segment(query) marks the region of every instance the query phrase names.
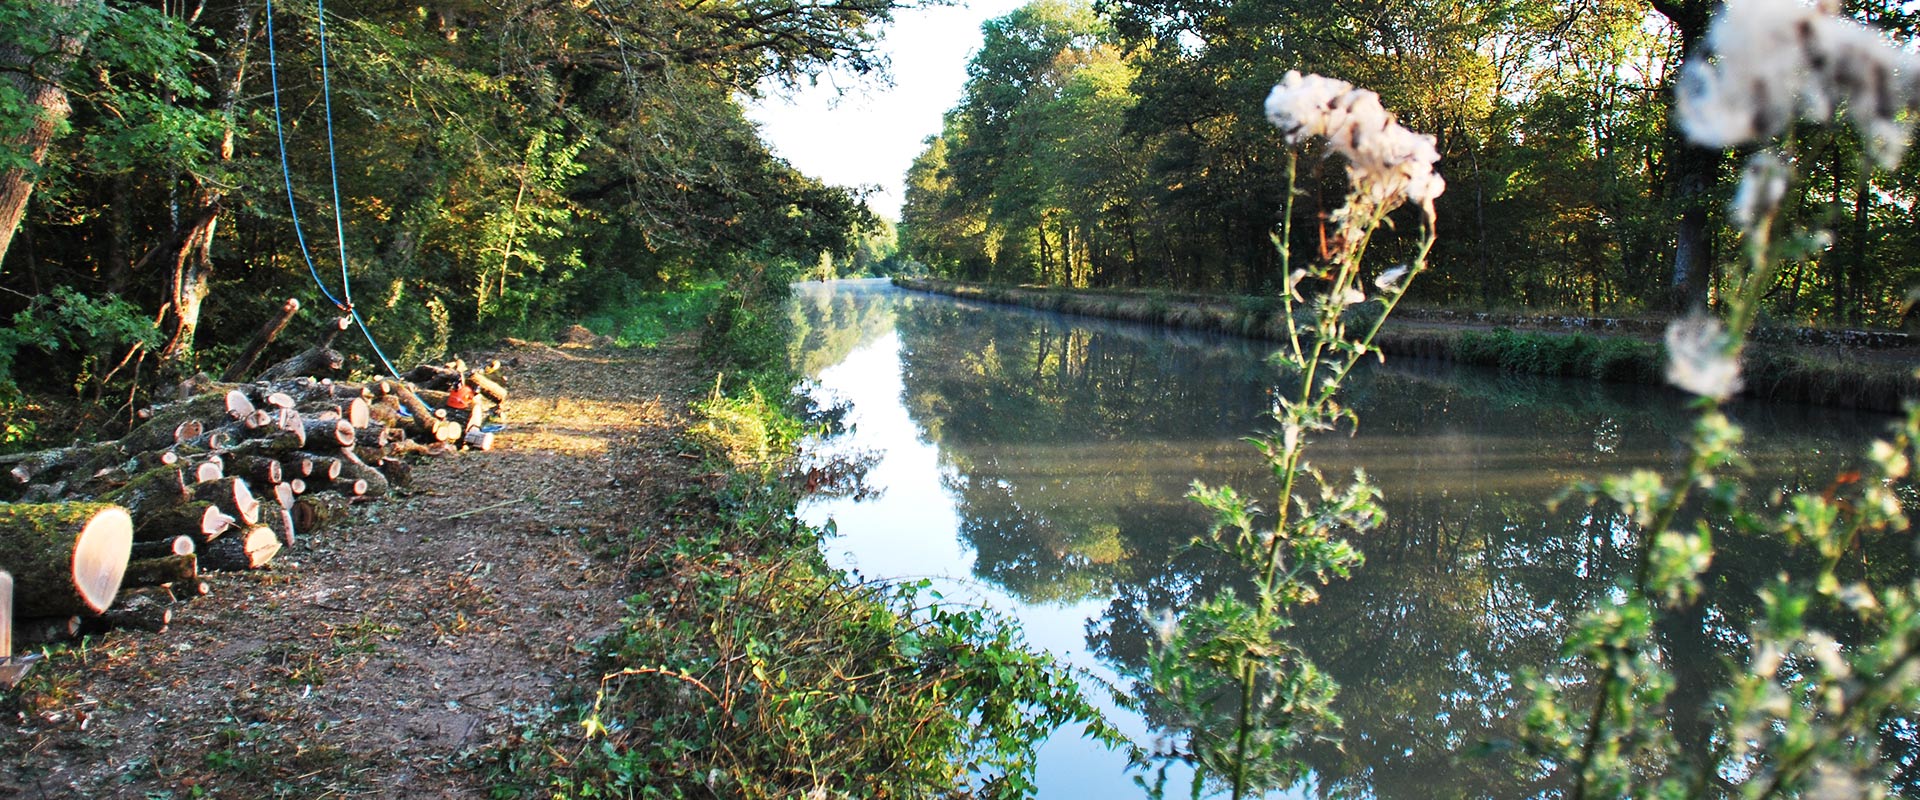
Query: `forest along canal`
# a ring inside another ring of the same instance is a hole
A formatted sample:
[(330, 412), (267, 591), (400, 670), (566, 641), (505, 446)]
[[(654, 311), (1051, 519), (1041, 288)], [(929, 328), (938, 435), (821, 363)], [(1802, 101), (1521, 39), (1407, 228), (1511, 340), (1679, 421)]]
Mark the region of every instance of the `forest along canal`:
[[(796, 286), (797, 362), (821, 400), (851, 403), (851, 432), (819, 444), (825, 452), (869, 455), (868, 496), (816, 497), (802, 509), (808, 522), (838, 526), (825, 545), (830, 562), (871, 579), (930, 579), (951, 603), (983, 602), (1020, 620), (1029, 642), (1098, 677), (1087, 688), (1108, 710), (1116, 707), (1099, 682), (1129, 689), (1121, 673), (1141, 663), (1153, 636), (1145, 617), (1237, 584), (1226, 560), (1185, 546), (1210, 523), (1206, 512), (1184, 496), (1193, 480), (1231, 485), (1272, 508), (1273, 482), (1247, 437), (1266, 426), (1276, 372), (1263, 360), (1271, 345), (910, 294), (877, 280)], [(1364, 467), (1384, 493), (1389, 520), (1356, 542), (1368, 558), (1351, 580), (1335, 582), (1299, 619), (1291, 638), (1339, 682), (1344, 743), (1307, 752), (1318, 787), (1356, 796), (1403, 798), (1534, 795), (1542, 788), (1515, 773), (1516, 757), (1482, 743), (1516, 740), (1525, 706), (1518, 674), (1552, 664), (1570, 612), (1606, 591), (1628, 557), (1617, 512), (1572, 502), (1549, 511), (1549, 501), (1575, 480), (1672, 465), (1690, 421), (1683, 395), (1663, 389), (1522, 377), (1406, 359), (1368, 370), (1350, 383), (1347, 398), (1362, 418), (1358, 437), (1323, 436), (1309, 453), (1330, 475)], [(1745, 427), (1756, 496), (1778, 487), (1825, 487), (1892, 418), (1800, 406), (1736, 403), (1730, 414)], [(1716, 621), (1747, 618), (1752, 588), (1772, 579), (1787, 557), (1777, 544), (1716, 539), (1719, 545), (1701, 628), (1673, 633), (1674, 661), (1683, 670), (1730, 655), (1739, 635)], [(1038, 778), (1042, 798), (1140, 797), (1121, 754), (1062, 732), (1042, 751)], [(1147, 725), (1137, 713), (1114, 713), (1117, 725), (1146, 742)], [(1906, 563), (1906, 548), (1889, 544), (1885, 560)], [(1169, 794), (1186, 794), (1182, 776)]]

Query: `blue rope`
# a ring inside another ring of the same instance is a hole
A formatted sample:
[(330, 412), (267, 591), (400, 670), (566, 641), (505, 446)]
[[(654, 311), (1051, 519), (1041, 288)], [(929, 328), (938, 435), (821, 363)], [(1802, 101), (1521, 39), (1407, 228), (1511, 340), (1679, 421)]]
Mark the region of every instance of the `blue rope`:
[(333, 197), (333, 208), (344, 300), (337, 298), (330, 292), (321, 278), (300, 224), (288, 159), (280, 98), (273, 21), (273, 1), (266, 0), (266, 27), (275, 124), (284, 183), (294, 230), (303, 258), (317, 287), (327, 299), (350, 316), (362, 332), (371, 349), (391, 376), (400, 379), (399, 374), (374, 339), (369, 328), (352, 303), (348, 260), (340, 198), (332, 121), (324, 13), (324, 0), (318, 0), (316, 10), (319, 27), (323, 98), (327, 136), (327, 150)]
[(331, 293), (320, 277), (306, 241), (298, 215), (287, 152), (282, 115), (281, 96), (277, 73), (277, 58), (275, 43), (272, 0), (267, 0), (265, 17), (269, 52), (269, 62), (276, 135), (278, 140), (280, 160), (293, 228), (302, 255), (317, 287), (327, 300), (344, 311), (349, 307)]

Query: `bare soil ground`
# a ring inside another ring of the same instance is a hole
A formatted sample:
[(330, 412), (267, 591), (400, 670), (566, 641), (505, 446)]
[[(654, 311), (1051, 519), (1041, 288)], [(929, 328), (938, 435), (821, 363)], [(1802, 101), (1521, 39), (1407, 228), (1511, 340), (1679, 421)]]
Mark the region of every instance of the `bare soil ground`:
[(710, 376), (700, 374), (688, 339), (650, 350), (609, 350), (513, 342), (497, 352), (511, 393), (503, 431), (492, 453), (469, 452), (416, 463), (412, 488), (354, 508), (350, 523), (306, 537), (266, 571), (212, 576), (212, 595), (176, 608), (172, 626), (161, 633), (115, 631), (59, 653), (12, 693), (0, 693), (0, 798), (485, 797), (488, 786), (474, 756), (541, 714), (557, 685), (587, 668), (586, 646), (619, 622), (628, 588), (624, 544), (634, 532), (658, 531), (696, 469), (677, 441), (687, 404)]

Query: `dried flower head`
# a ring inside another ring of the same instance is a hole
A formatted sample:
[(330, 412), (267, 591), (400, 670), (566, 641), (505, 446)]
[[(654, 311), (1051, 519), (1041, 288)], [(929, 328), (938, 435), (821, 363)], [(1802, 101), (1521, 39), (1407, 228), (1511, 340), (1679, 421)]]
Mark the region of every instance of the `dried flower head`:
[(1809, 6), (1795, 0), (1728, 0), (1716, 15), (1701, 50), (1689, 55), (1677, 88), (1676, 117), (1690, 141), (1710, 147), (1725, 147), (1768, 139), (1780, 134), (1796, 116), (1825, 121), (1843, 103), (1877, 161), (1889, 168), (1898, 162), (1908, 139), (1908, 125), (1898, 117), (1916, 104), (1914, 56), (1894, 47), (1885, 37), (1863, 24), (1836, 16), (1835, 3)]
[(1687, 318), (1672, 322), (1666, 330), (1665, 341), (1668, 353), (1667, 379), (1671, 383), (1694, 394), (1719, 400), (1726, 400), (1741, 388), (1740, 367), (1727, 334), (1718, 319), (1696, 312)]
[(1742, 228), (1752, 227), (1756, 222), (1774, 214), (1786, 193), (1790, 171), (1788, 165), (1771, 151), (1763, 151), (1750, 158), (1743, 172), (1742, 179), (1730, 206), (1732, 220)]
[(1266, 115), (1295, 146), (1313, 137), (1323, 137), (1333, 149), (1345, 157), (1353, 195), (1344, 218), (1349, 225), (1363, 225), (1369, 217), (1409, 201), (1420, 205), (1430, 221), (1434, 218), (1433, 202), (1445, 191), (1445, 180), (1433, 170), (1439, 157), (1433, 137), (1404, 128), (1381, 106), (1378, 95), (1340, 80), (1291, 71), (1273, 89), (1265, 104)]
[(1398, 265), (1384, 272), (1375, 279), (1374, 286), (1383, 292), (1390, 293), (1396, 291), (1402, 282), (1411, 271), (1408, 265)]

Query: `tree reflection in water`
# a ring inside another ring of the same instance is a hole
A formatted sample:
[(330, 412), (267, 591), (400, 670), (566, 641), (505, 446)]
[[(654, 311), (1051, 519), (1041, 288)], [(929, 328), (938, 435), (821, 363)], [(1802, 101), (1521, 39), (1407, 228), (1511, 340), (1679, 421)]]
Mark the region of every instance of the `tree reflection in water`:
[[(1363, 466), (1384, 493), (1389, 521), (1360, 542), (1368, 563), (1300, 612), (1291, 637), (1344, 687), (1335, 706), (1346, 720), (1342, 744), (1307, 753), (1322, 793), (1385, 797), (1525, 797), (1557, 788), (1558, 776), (1540, 773), (1517, 743), (1521, 674), (1555, 664), (1567, 617), (1610, 586), (1631, 552), (1627, 522), (1611, 511), (1552, 500), (1574, 479), (1667, 464), (1689, 422), (1682, 397), (1662, 389), (1571, 383), (1402, 360), (1360, 375), (1347, 390), (1366, 427), (1358, 438), (1330, 437), (1315, 449), (1317, 467), (1332, 474)], [(1187, 544), (1209, 524), (1208, 513), (1183, 497), (1192, 481), (1250, 487), (1266, 485), (1265, 465), (1242, 439), (1264, 426), (1274, 374), (1251, 343), (918, 296), (882, 287), (803, 292), (794, 312), (805, 333), (795, 363), (817, 370), (890, 332), (898, 333), (903, 404), (924, 441), (938, 448), (945, 490), (957, 509), (957, 538), (976, 556), (973, 575), (1034, 606), (1108, 599), (1104, 613), (1086, 623), (1086, 645), (1120, 672), (1141, 666), (1152, 634), (1145, 618), (1236, 584), (1237, 566)], [(1728, 537), (1691, 614), (1661, 630), (1666, 656), (1681, 673), (1677, 702), (1701, 706), (1744, 639), (1722, 621), (1751, 618), (1754, 590), (1801, 556), (1777, 542)], [(1884, 417), (1752, 404), (1731, 409), (1747, 429), (1755, 495), (1823, 485), (1886, 424)], [(1898, 542), (1868, 542), (1853, 568), (1889, 581), (1913, 575), (1912, 553)], [(1888, 742), (1892, 757), (1912, 759), (1912, 741)]]

